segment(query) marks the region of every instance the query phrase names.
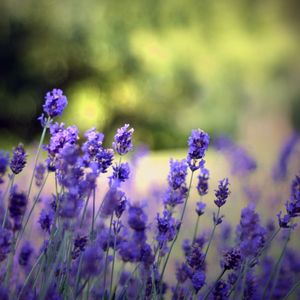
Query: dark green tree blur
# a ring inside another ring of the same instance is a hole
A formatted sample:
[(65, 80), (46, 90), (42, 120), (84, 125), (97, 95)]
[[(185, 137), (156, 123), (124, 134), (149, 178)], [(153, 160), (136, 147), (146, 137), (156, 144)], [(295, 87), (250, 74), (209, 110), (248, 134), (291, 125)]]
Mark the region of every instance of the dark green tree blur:
[(286, 113), (293, 112), (291, 119), (295, 127), (299, 127), (299, 119), (294, 112), (299, 110), (300, 94), (299, 17), (299, 5), (297, 1), (281, 1), (277, 0), (249, 1), (168, 0), (112, 1), (47, 0), (33, 1), (2, 0), (0, 6), (1, 81), (0, 86), (0, 138), (2, 143), (12, 143), (19, 139), (32, 142), (41, 131), (36, 117), (40, 116), (44, 93), (54, 87), (62, 88), (69, 99), (69, 105), (63, 117), (64, 122), (78, 125), (81, 130), (94, 126), (111, 136), (117, 127), (127, 122), (136, 128), (136, 139), (149, 144), (153, 149), (184, 146), (191, 128), (200, 127), (215, 135), (222, 132), (235, 133), (244, 114), (253, 116), (274, 110), (281, 110)]

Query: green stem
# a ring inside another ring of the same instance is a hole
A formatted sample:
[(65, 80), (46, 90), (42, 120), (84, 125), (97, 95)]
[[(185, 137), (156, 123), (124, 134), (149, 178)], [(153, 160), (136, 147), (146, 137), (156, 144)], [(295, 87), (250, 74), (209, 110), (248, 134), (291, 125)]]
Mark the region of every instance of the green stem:
[(213, 229), (211, 233), (207, 247), (204, 255), (203, 262), (204, 263), (210, 247), (212, 240), (213, 239), (216, 228), (220, 213), (220, 207), (218, 207), (217, 215), (216, 220), (215, 220)]
[[(170, 257), (170, 255), (177, 239), (179, 234), (179, 229), (176, 233), (175, 238), (174, 238), (170, 247), (170, 249), (168, 253), (165, 261), (163, 267), (162, 272), (160, 277), (160, 281), (162, 284), (164, 274), (166, 269), (167, 264)], [(180, 228), (182, 225), (182, 223), (187, 205), (187, 204), (189, 197), (192, 184), (193, 177), (194, 173), (194, 171), (193, 170), (190, 179), (188, 190), (186, 198), (183, 209), (180, 220)]]

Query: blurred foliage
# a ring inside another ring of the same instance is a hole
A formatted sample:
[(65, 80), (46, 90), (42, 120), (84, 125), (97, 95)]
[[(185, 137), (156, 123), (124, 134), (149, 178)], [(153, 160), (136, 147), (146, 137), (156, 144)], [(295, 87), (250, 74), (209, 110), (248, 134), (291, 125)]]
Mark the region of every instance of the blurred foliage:
[[(300, 88), (298, 83), (300, 74), (298, 2), (289, 0), (240, 1), (176, 0), (154, 1), (64, 0), (48, 0), (32, 1), (2, 0), (0, 6), (1, 81), (0, 86), (0, 137), (7, 142), (22, 136), (29, 142), (41, 131), (36, 119), (39, 115), (45, 92), (53, 87), (61, 87), (69, 98), (69, 105), (63, 118), (68, 124), (75, 123), (83, 130), (95, 125), (101, 130), (111, 136), (116, 127), (126, 122), (137, 128), (136, 137), (154, 148), (180, 147), (186, 143), (186, 138), (191, 128), (200, 127), (208, 131), (213, 135), (226, 131), (234, 134), (244, 113), (252, 111), (254, 119), (256, 114), (278, 109), (289, 112), (299, 111)], [(299, 119), (293, 113), (293, 124), (299, 125)]]

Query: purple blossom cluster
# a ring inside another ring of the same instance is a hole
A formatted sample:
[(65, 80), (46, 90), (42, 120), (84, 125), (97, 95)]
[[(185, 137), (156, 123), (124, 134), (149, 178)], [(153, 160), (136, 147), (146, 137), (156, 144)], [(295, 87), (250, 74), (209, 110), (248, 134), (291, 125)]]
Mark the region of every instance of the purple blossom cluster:
[[(300, 214), (300, 175), (294, 176), (290, 186), (290, 196), (285, 205), (285, 213), (278, 213), (278, 224), (271, 220), (265, 225), (253, 202), (243, 208), (236, 228), (224, 219), (237, 200), (234, 190), (235, 181), (228, 178), (220, 180), (212, 196), (209, 188), (214, 185), (204, 158), (208, 150), (210, 136), (201, 129), (192, 130), (188, 140), (187, 156), (180, 160), (171, 159), (166, 185), (155, 197), (159, 199), (163, 207), (156, 212), (150, 202), (150, 192), (142, 202), (132, 189), (132, 178), (138, 155), (129, 156), (133, 148), (133, 128), (126, 124), (116, 131), (111, 149), (105, 147), (104, 134), (92, 128), (85, 133), (81, 142), (78, 127), (53, 122), (53, 118), (62, 115), (67, 105), (67, 98), (60, 89), (54, 89), (46, 94), (41, 120), (43, 129), (41, 146), (48, 131), (49, 143), (38, 149), (31, 179), (24, 187), (18, 174), (26, 172), (27, 153), (21, 143), (14, 149), (9, 160), (9, 153), (0, 151), (0, 264), (0, 299), (56, 299), (183, 299), (287, 299), (290, 295), (299, 298), (300, 274), (300, 255), (288, 244), (296, 227), (296, 221)], [(230, 161), (232, 173), (243, 177), (242, 186), (246, 184), (245, 176), (256, 170), (256, 164), (247, 151), (230, 140), (222, 138), (218, 143)], [(286, 162), (294, 146), (294, 139), (280, 156), (283, 178), (287, 177), (288, 170)], [(212, 227), (204, 228), (203, 215), (209, 217)], [(176, 249), (177, 259), (174, 272), (170, 272)], [(47, 154), (47, 159), (43, 162), (39, 155), (42, 148)], [(273, 253), (272, 244), (282, 245), (276, 249), (279, 255)], [(178, 251), (180, 236), (182, 240), (182, 254)], [(192, 214), (187, 207), (193, 205)], [(46, 186), (51, 192), (47, 195)], [(52, 179), (53, 184), (47, 182)]]

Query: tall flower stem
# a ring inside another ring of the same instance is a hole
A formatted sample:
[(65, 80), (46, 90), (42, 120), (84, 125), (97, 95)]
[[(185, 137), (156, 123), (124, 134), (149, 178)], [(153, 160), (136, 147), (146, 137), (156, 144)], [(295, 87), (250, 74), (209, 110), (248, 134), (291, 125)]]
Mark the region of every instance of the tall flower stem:
[(27, 198), (29, 198), (31, 191), (33, 182), (36, 169), (36, 168), (40, 153), (45, 137), (47, 129), (49, 125), (51, 119), (49, 116), (48, 118), (42, 132), (38, 148), (36, 154), (34, 162), (34, 166), (32, 174), (30, 181), (30, 182), (27, 194)]
[[(283, 258), (287, 247), (287, 245), (290, 239), (291, 233), (292, 228), (289, 228), (288, 237), (287, 237), (280, 255), (276, 263), (275, 267), (272, 271), (270, 275), (264, 290), (263, 297), (263, 299), (271, 299), (274, 289), (276, 286), (278, 279), (279, 272), (281, 267), (282, 261)], [(267, 291), (270, 291), (268, 297), (266, 297), (267, 293)], [(268, 288), (270, 284), (271, 282), (271, 284), (270, 288)]]
[[(15, 177), (15, 176), (14, 172), (11, 176), (9, 183), (5, 192), (3, 196), (3, 201), (5, 201), (6, 195), (9, 190), (9, 194), (10, 194), (12, 189)], [(8, 212), (8, 202), (5, 210), (4, 218), (3, 219), (2, 228), (4, 228), (7, 218)]]
[(92, 214), (92, 219), (91, 230), (90, 234), (91, 240), (94, 240), (95, 238), (94, 230), (95, 224), (95, 209), (96, 203), (95, 205), (96, 197), (96, 191), (94, 187), (93, 192)]
[(85, 216), (89, 201), (91, 193), (90, 191), (89, 193), (86, 200), (83, 212), (82, 213), (80, 224), (80, 228), (82, 228)]
[(192, 242), (194, 243), (195, 240), (197, 236), (198, 229), (200, 217), (200, 215), (197, 215), (196, 225), (195, 225), (193, 237)]
[(42, 252), (31, 269), (25, 280), (22, 288), (18, 295), (17, 300), (19, 300), (22, 295), (23, 292), (33, 273), (35, 269), (38, 265), (43, 257), (43, 253)]
[(106, 281), (106, 277), (108, 261), (109, 247), (111, 232), (113, 218), (113, 214), (112, 213), (110, 220), (109, 233), (108, 244), (105, 257), (104, 273), (103, 288), (103, 292), (105, 295)]
[(40, 196), (48, 178), (49, 174), (49, 172), (48, 172), (42, 185), (35, 199), (34, 200), (33, 204), (27, 217), (26, 218), (25, 222), (20, 232), (17, 236), (16, 243), (16, 247), (17, 247), (25, 231), (31, 216), (37, 203), (38, 203)]
[(209, 249), (214, 236), (216, 228), (220, 214), (220, 207), (218, 207), (217, 216), (214, 222), (214, 226), (210, 236), (208, 244), (204, 255), (203, 262), (204, 262), (208, 253), (208, 251)]
[(110, 288), (110, 292), (109, 294), (111, 299), (113, 298), (112, 295), (112, 290), (114, 275), (115, 258), (116, 251), (116, 247), (117, 235), (115, 231), (114, 236), (114, 242), (113, 255), (112, 266), (111, 275)]
[[(179, 234), (179, 229), (176, 233), (175, 237), (172, 242), (170, 248), (163, 266), (162, 272), (160, 278), (160, 282), (162, 283), (163, 278), (168, 261), (170, 257), (170, 255), (175, 244)], [(180, 220), (180, 228), (182, 225), (182, 223), (187, 205), (187, 204), (189, 197), (192, 184), (193, 177), (194, 173), (194, 171), (193, 170), (190, 179), (188, 190), (186, 198), (183, 209)]]

